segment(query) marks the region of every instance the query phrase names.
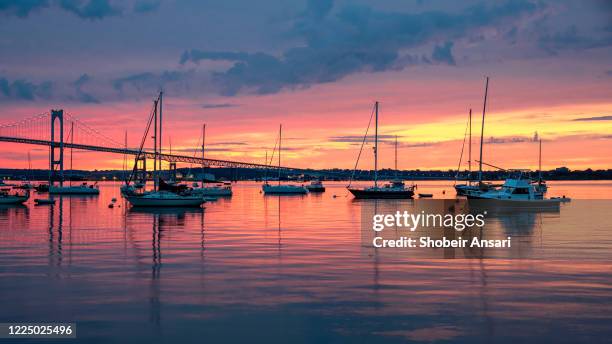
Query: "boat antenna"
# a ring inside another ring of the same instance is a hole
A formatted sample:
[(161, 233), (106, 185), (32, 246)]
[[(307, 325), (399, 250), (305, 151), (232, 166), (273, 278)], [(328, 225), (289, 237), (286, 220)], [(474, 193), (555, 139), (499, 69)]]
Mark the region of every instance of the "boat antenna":
[(379, 103), (380, 102), (376, 101), (375, 106), (375, 114), (376, 118), (375, 123), (375, 137), (374, 158), (374, 185), (375, 189), (377, 187), (378, 177), (378, 121)]
[(485, 91), (483, 107), (482, 119), (481, 130), (480, 147), (479, 168), (479, 183), (483, 182), (482, 181), (482, 163), (483, 149), (484, 133), (484, 129), (485, 117), (487, 100), (488, 88), (489, 77), (486, 77)]
[(362, 144), (357, 158), (355, 164), (353, 171), (349, 180), (349, 184), (348, 184), (347, 188), (350, 187), (355, 175), (362, 152), (367, 139), (369, 130), (374, 114), (375, 107), (373, 107), (371, 113), (371, 114), (366, 131), (363, 137)]
[(539, 158), (538, 177), (538, 182), (541, 183), (542, 181), (542, 140), (540, 136), (539, 141)]

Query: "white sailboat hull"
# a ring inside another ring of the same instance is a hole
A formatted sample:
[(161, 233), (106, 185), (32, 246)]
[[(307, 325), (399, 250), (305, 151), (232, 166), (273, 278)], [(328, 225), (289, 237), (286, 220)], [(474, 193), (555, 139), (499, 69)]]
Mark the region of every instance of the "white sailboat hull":
[(264, 184), (262, 187), (263, 192), (266, 194), (305, 194), (309, 192), (304, 186), (290, 185), (274, 185)]
[(162, 192), (154, 192), (141, 195), (134, 195), (126, 196), (126, 198), (131, 205), (137, 207), (200, 207), (206, 200), (200, 196), (182, 196), (170, 193)]

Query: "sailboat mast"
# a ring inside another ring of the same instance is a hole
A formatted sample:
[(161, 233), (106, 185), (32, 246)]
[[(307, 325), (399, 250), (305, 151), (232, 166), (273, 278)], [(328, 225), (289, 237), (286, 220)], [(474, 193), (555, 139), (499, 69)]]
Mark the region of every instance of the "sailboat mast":
[(204, 160), (205, 154), (205, 140), (206, 124), (203, 124), (202, 131), (202, 188), (204, 184), (204, 178), (205, 178), (204, 174), (205, 168), (205, 164)]
[(158, 107), (158, 99), (157, 99), (155, 100), (154, 101), (154, 133), (153, 137), (154, 143), (154, 152), (153, 173), (154, 191), (157, 191), (157, 169), (158, 147), (157, 141), (158, 137), (158, 119), (157, 115)]
[[(127, 185), (127, 153), (124, 152), (123, 163), (123, 178)], [(127, 130), (125, 130), (124, 135), (124, 146), (126, 152), (127, 150)]]
[[(163, 139), (162, 130), (162, 115), (163, 103), (162, 99), (163, 95), (163, 91), (160, 91), (159, 96), (159, 139), (158, 137), (159, 143), (158, 142), (159, 150), (159, 154), (161, 155), (163, 151), (162, 148), (162, 137)], [(161, 173), (162, 169), (162, 161), (160, 156), (158, 160), (159, 162), (159, 170)]]
[(486, 105), (487, 101), (488, 85), (489, 79), (487, 76), (486, 79), (485, 92), (484, 99), (481, 129), (480, 147), (479, 166), (479, 182), (482, 182), (482, 164), (484, 134), (484, 125), (485, 121)]
[(379, 104), (377, 100), (375, 103), (375, 137), (374, 158), (374, 169), (375, 167), (374, 176), (374, 186), (377, 187), (378, 175), (378, 116)]
[(281, 169), (280, 170), (281, 164), (281, 155), (282, 137), (282, 124), (280, 124), (279, 131), (279, 142), (278, 161), (278, 185), (280, 185)]
[(470, 107), (469, 114), (469, 137), (468, 158), (469, 178), (471, 181), (471, 174), (472, 170), (471, 165), (471, 160), (472, 140), (472, 110)]

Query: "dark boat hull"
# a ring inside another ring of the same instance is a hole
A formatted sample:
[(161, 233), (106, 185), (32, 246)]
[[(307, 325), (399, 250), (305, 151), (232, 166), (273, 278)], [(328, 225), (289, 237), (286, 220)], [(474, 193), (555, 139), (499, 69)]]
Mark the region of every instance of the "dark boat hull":
[(306, 188), (307, 188), (309, 192), (325, 192), (325, 187), (314, 187), (306, 186)]
[(348, 190), (353, 194), (355, 198), (362, 199), (411, 199), (414, 195), (414, 191), (410, 190), (397, 191), (383, 190), (374, 190), (352, 189)]

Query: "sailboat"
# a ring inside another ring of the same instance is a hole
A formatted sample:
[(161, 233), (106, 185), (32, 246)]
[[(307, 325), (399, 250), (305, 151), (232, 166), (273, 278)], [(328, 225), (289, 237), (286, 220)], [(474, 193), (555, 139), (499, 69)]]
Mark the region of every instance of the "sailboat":
[(279, 138), (278, 161), (278, 184), (274, 185), (270, 184), (267, 179), (262, 186), (262, 189), (265, 194), (304, 194), (308, 193), (308, 189), (303, 186), (299, 185), (287, 184), (281, 184), (280, 180), (281, 166), (281, 155), (282, 127), (282, 123), (279, 128)]
[[(396, 177), (389, 183), (379, 186), (378, 183), (378, 132), (379, 102), (375, 101), (375, 136), (374, 159), (374, 186), (365, 188), (351, 188), (349, 183), (348, 189), (353, 195), (356, 198), (379, 199), (408, 199), (414, 196), (414, 186), (406, 187), (403, 181), (397, 178), (397, 171), (396, 173)], [(397, 155), (397, 138), (396, 140), (396, 157)], [(365, 141), (365, 137), (361, 147), (363, 148)], [(359, 158), (358, 156), (355, 168), (356, 169)], [(396, 172), (397, 170), (397, 158), (396, 160)]]
[(29, 150), (27, 155), (28, 161), (28, 174), (25, 179), (23, 183), (17, 186), (15, 186), (16, 189), (20, 189), (29, 190), (33, 189), (34, 187), (31, 182), (32, 180), (32, 176), (31, 155)]
[[(137, 207), (200, 207), (205, 201), (204, 197), (197, 195), (191, 195), (183, 191), (176, 186), (169, 185), (159, 178), (157, 171), (159, 167), (161, 171), (161, 158), (159, 152), (162, 151), (161, 137), (162, 129), (162, 102), (163, 92), (160, 92), (158, 97), (154, 102), (154, 109), (150, 119), (142, 141), (139, 153), (135, 160), (135, 165), (133, 171), (136, 170), (136, 165), (142, 151), (145, 138), (146, 139), (152, 121), (155, 120), (155, 132), (153, 136), (154, 142), (154, 169), (153, 173), (154, 185), (154, 191), (137, 193), (134, 189), (127, 188), (124, 192), (124, 196), (132, 206)], [(158, 108), (159, 110), (159, 121), (158, 118)], [(127, 184), (129, 185), (129, 179)]]
[[(99, 195), (99, 189), (97, 183), (91, 184), (91, 185), (85, 182), (79, 185), (73, 186), (72, 183), (72, 178), (70, 178), (68, 186), (64, 186), (62, 182), (59, 186), (54, 186), (50, 181), (48, 193), (53, 194), (93, 195)], [(70, 171), (73, 172), (73, 147), (70, 150)], [(74, 143), (74, 124), (72, 121), (70, 134), (71, 138), (71, 143)]]
[(202, 177), (201, 185), (199, 188), (196, 182), (193, 188), (190, 193), (196, 195), (209, 196), (223, 196), (225, 197), (232, 196), (232, 190), (231, 183), (218, 183), (214, 185), (210, 186), (205, 186), (206, 179), (204, 157), (205, 147), (205, 143), (206, 125), (204, 124), (202, 128), (202, 145), (201, 149), (202, 157), (202, 167), (201, 165)]
[(469, 173), (467, 182), (464, 184), (456, 184), (455, 189), (458, 196), (466, 196), (469, 194), (473, 194), (486, 191), (490, 189), (491, 185), (482, 182), (482, 158), (483, 154), (484, 132), (485, 117), (487, 100), (489, 78), (487, 76), (486, 78), (484, 100), (481, 127), (480, 147), (479, 160), (479, 171), (477, 180), (472, 180), (471, 161), (471, 109), (469, 116), (469, 130), (470, 134), (469, 147), (468, 152), (469, 150)]

